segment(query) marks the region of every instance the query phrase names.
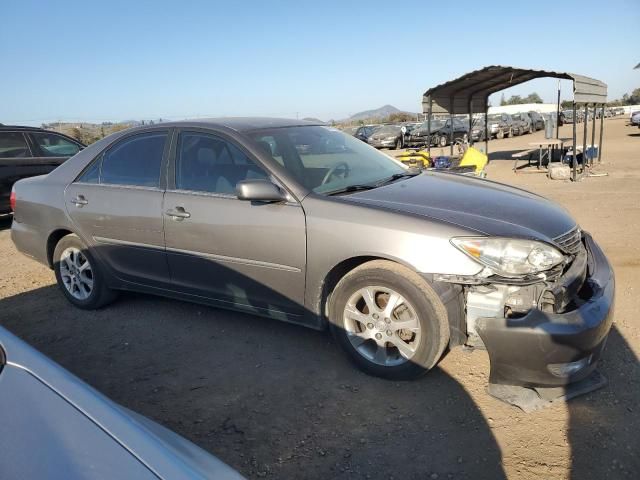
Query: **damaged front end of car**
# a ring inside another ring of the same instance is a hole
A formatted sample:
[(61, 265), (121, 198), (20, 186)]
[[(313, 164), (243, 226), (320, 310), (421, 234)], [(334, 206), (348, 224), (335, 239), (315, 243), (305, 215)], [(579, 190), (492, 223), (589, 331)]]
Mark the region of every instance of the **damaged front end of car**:
[(452, 239), (452, 244), (486, 267), (478, 274), (466, 277), (447, 275), (435, 276), (437, 281), (457, 284), (462, 287), (466, 316), (467, 346), (487, 348), (491, 364), (489, 393), (505, 390), (495, 386), (509, 386), (542, 389), (562, 389), (566, 395), (568, 385), (578, 383), (593, 373), (603, 350), (612, 322), (614, 291), (614, 274), (605, 256), (590, 235), (576, 228), (556, 238), (552, 244), (521, 239), (472, 238)]

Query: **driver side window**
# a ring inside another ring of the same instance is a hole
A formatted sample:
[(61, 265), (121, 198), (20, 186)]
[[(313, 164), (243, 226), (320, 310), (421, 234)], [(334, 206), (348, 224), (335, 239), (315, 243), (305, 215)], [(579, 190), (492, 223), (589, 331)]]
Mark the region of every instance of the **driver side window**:
[(268, 174), (237, 147), (233, 144), (217, 136), (198, 132), (185, 132), (180, 133), (176, 155), (175, 170), (175, 181), (176, 189), (190, 191), (234, 195), (236, 186), (239, 181), (249, 179), (268, 179)]

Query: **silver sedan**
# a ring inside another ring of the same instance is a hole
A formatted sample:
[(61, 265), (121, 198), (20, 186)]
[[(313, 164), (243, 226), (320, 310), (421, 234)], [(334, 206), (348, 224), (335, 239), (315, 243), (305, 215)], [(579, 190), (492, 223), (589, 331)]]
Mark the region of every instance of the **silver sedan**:
[(595, 368), (610, 328), (614, 284), (612, 271), (600, 248), (561, 207), (536, 195), (515, 188), (475, 178), (429, 171), (419, 174), (356, 139), (331, 128), (302, 121), (257, 118), (168, 123), (123, 131), (93, 144), (48, 175), (17, 182), (12, 193), (15, 214), (11, 234), (18, 249), (54, 269), (61, 291), (76, 308), (101, 308), (116, 298), (117, 290), (130, 290), (190, 300), (322, 329), (328, 326), (351, 359), (368, 373), (393, 379), (414, 377), (433, 368), (448, 348), (464, 344), (488, 349), (491, 360), (491, 383), (517, 385), (564, 385), (588, 376)]

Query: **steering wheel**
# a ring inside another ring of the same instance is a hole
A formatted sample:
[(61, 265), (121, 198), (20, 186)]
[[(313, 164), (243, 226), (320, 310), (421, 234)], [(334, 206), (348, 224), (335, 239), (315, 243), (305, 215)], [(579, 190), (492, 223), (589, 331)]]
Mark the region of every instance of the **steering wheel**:
[(344, 161), (340, 161), (328, 170), (323, 179), (321, 185), (328, 183), (331, 178), (338, 170), (343, 169), (344, 173), (343, 178), (348, 177), (350, 169), (348, 164)]

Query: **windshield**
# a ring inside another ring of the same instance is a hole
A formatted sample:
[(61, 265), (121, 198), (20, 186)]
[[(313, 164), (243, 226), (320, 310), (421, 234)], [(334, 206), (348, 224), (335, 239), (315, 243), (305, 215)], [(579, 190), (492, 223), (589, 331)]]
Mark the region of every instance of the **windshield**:
[(282, 166), (303, 185), (317, 193), (328, 193), (362, 185), (372, 186), (407, 171), (406, 167), (370, 146), (355, 138), (330, 127), (316, 126), (300, 126), (263, 130), (248, 134), (260, 147)]
[(501, 121), (502, 118), (501, 115), (497, 115), (493, 114), (495, 115), (489, 115), (488, 117), (488, 121)]

